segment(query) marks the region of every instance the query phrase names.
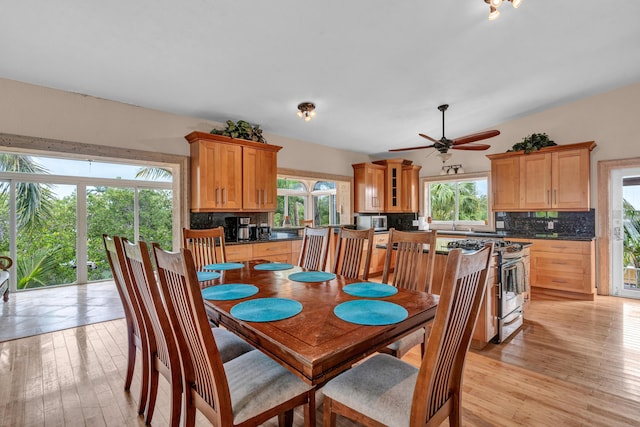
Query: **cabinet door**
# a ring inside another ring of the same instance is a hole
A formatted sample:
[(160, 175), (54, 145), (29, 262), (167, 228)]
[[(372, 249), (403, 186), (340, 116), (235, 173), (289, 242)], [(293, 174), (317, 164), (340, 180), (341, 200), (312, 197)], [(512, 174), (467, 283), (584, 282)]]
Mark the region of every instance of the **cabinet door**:
[(520, 198), (519, 194), (520, 188), (519, 161), (519, 157), (508, 157), (510, 158), (496, 159), (491, 161), (491, 181), (493, 197), (492, 207), (494, 211), (509, 211), (519, 209)]
[(383, 166), (366, 163), (362, 163), (352, 165), (354, 169), (354, 184), (355, 192), (354, 196), (355, 212), (382, 212), (384, 209), (384, 203), (385, 167)]
[(545, 210), (551, 208), (551, 153), (542, 153), (524, 155), (520, 157), (520, 208), (527, 210)]
[(262, 211), (275, 210), (276, 206), (277, 196), (276, 182), (277, 176), (277, 154), (274, 152), (261, 150), (250, 147), (243, 147), (243, 209), (248, 210), (260, 210)]
[(402, 194), (403, 212), (414, 213), (419, 211), (419, 172), (421, 168), (420, 166), (408, 166), (402, 168)]
[(191, 150), (192, 184), (192, 207), (193, 211), (206, 210), (232, 210), (241, 208), (242, 196), (242, 178), (241, 174), (242, 166), (242, 147), (224, 144), (206, 142), (192, 143)]
[(242, 176), (242, 147), (225, 144), (216, 144), (216, 150), (219, 154), (214, 166), (216, 180), (219, 184), (220, 192), (219, 202), (216, 207), (226, 210), (234, 210), (242, 208), (242, 187), (243, 183)]
[(551, 205), (555, 209), (588, 210), (590, 205), (590, 200), (589, 187), (590, 189), (589, 151), (585, 149), (579, 150), (571, 150), (552, 153), (552, 184)]

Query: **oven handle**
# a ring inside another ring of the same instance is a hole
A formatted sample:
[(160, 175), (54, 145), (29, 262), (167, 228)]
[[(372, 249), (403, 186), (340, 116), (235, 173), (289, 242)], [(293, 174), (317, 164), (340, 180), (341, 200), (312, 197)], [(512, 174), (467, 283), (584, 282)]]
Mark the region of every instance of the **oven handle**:
[(522, 316), (522, 311), (519, 311), (519, 315), (514, 318), (514, 319), (509, 321), (509, 322), (504, 323), (503, 326), (508, 326), (514, 323), (519, 320)]

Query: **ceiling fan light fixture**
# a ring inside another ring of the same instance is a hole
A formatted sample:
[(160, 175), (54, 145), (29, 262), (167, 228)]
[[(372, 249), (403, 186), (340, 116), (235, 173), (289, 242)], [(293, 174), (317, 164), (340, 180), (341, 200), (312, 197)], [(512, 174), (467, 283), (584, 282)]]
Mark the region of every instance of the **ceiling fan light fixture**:
[(315, 104), (311, 102), (303, 102), (298, 105), (298, 110), (297, 115), (302, 118), (303, 118), (305, 122), (307, 122), (311, 120), (316, 115), (315, 108)]
[(519, 8), (522, 2), (522, 0), (509, 0), (509, 2), (511, 2), (513, 7), (517, 9), (518, 8)]
[(502, 4), (502, 0), (490, 0), (486, 2), (489, 3), (491, 7), (497, 8)]

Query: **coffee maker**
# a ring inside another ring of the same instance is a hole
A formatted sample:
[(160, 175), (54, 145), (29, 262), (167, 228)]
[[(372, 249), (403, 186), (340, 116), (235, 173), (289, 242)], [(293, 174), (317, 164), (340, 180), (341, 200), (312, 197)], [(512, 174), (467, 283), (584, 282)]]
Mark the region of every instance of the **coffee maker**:
[(225, 240), (232, 242), (245, 241), (250, 239), (249, 233), (249, 229), (250, 217), (225, 217)]

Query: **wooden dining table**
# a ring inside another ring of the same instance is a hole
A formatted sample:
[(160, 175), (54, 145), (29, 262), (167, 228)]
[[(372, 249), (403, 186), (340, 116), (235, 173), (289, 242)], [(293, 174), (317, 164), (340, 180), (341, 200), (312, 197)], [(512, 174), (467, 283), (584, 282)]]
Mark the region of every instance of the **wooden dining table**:
[[(280, 363), (309, 384), (320, 386), (340, 373), (350, 368), (353, 364), (429, 322), (435, 315), (438, 299), (438, 295), (401, 289), (395, 295), (375, 299), (398, 304), (407, 310), (409, 316), (397, 323), (379, 326), (361, 325), (342, 320), (334, 314), (334, 308), (344, 302), (362, 298), (351, 296), (342, 290), (344, 286), (362, 281), (339, 276), (327, 281), (307, 283), (290, 280), (289, 275), (306, 270), (299, 267), (281, 271), (258, 271), (255, 266), (269, 261), (252, 260), (244, 262), (243, 268), (221, 271), (221, 277), (210, 282), (213, 286), (220, 284), (247, 284), (256, 286), (259, 291), (253, 296), (237, 300), (205, 300), (207, 311), (212, 320), (232, 331)], [(231, 309), (238, 303), (256, 298), (287, 298), (300, 302), (303, 307), (300, 313), (290, 318), (268, 322), (253, 322), (240, 320), (231, 315)]]

